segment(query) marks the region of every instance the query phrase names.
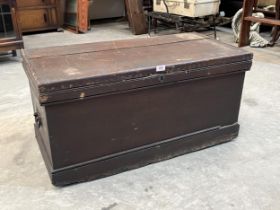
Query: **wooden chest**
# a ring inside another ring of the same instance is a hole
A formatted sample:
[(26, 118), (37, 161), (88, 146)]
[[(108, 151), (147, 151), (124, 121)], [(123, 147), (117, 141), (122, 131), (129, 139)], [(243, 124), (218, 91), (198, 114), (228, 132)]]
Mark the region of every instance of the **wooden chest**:
[(34, 107), (35, 125), (36, 136), (44, 159), (51, 178), (54, 185), (60, 186), (99, 178), (142, 166), (229, 141), (236, 137), (239, 131), (238, 116), (245, 72), (250, 69), (252, 62), (252, 54), (240, 49), (194, 34), (179, 34), (150, 38), (87, 44), (23, 51), (24, 67), (30, 82), (31, 92)]
[(168, 12), (172, 14), (175, 14), (183, 16), (192, 17), (202, 17), (211, 15), (215, 15), (219, 13), (220, 0), (164, 0), (154, 0), (154, 6), (153, 4), (154, 11), (159, 12)]

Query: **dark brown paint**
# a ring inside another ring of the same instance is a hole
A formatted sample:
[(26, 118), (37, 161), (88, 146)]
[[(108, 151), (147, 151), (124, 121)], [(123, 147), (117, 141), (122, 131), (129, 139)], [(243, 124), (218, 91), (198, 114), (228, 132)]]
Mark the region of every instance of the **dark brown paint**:
[[(36, 116), (35, 127), (37, 139), (53, 183), (60, 186), (103, 177), (156, 162), (232, 140), (239, 132), (238, 117), (245, 72), (250, 69), (252, 61), (252, 55), (242, 50), (193, 34), (182, 34), (148, 39), (141, 39), (90, 44), (84, 53), (80, 45), (74, 46), (27, 51), (24, 52), (24, 66), (30, 82), (32, 98)], [(74, 67), (78, 69), (79, 75), (67, 74), (67, 69)], [(166, 65), (166, 71), (160, 72), (155, 71), (158, 65)]]

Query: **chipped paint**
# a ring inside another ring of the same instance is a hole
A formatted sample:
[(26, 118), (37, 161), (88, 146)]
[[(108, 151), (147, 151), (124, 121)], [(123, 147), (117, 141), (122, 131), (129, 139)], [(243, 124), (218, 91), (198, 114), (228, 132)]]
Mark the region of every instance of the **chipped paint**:
[(65, 71), (64, 69), (64, 73), (65, 73), (70, 76), (81, 75), (81, 71), (80, 73), (79, 69), (72, 67), (67, 68)]
[(41, 95), (40, 98), (40, 102), (43, 103), (48, 101), (48, 96), (46, 95)]
[(80, 99), (84, 99), (86, 94), (83, 92), (81, 92), (80, 95)]

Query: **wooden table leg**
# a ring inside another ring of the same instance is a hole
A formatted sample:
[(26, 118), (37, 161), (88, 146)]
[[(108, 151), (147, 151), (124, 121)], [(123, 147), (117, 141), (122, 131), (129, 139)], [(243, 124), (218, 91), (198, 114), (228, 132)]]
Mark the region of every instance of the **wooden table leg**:
[[(272, 45), (272, 47), (279, 38), (280, 36), (280, 27), (278, 26), (274, 26), (273, 29), (272, 34), (272, 38), (270, 42), (270, 45)], [(277, 0), (276, 3), (276, 13), (275, 18), (278, 20), (280, 20), (280, 0)]]
[(239, 41), (239, 47), (241, 47), (245, 46), (249, 44), (249, 38), (251, 22), (249, 21), (244, 20), (244, 17), (251, 16), (252, 16), (253, 11), (253, 7), (256, 2), (254, 1), (256, 0), (245, 0), (243, 4), (243, 13), (241, 27)]
[(16, 50), (12, 50), (12, 56), (15, 57), (17, 56), (17, 51)]
[(158, 22), (157, 18), (153, 18), (153, 22), (154, 32), (156, 35), (157, 31)]

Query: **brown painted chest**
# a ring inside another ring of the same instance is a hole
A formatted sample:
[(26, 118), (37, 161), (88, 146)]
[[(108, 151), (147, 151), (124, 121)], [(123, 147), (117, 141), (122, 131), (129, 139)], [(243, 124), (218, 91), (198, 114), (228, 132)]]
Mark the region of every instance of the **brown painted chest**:
[(38, 142), (53, 184), (60, 186), (99, 178), (156, 162), (232, 140), (238, 135), (239, 128), (238, 117), (245, 73), (252, 65), (252, 54), (237, 48), (194, 34), (179, 34), (150, 38), (105, 42), (23, 51), (24, 67), (29, 80), (34, 109), (36, 138)]

